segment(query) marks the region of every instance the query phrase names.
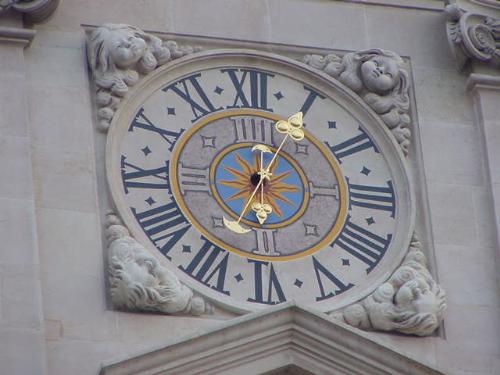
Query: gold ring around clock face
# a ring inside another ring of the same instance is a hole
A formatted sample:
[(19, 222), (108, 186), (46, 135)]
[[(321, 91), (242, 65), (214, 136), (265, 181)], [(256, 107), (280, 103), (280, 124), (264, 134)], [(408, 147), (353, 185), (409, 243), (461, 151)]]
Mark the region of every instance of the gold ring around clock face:
[[(182, 211), (206, 238), (229, 251), (254, 259), (287, 260), (299, 258), (313, 253), (333, 240), (341, 229), (346, 215), (347, 200), (346, 186), (337, 162), (321, 143), (307, 132), (303, 140), (296, 142), (291, 140), (286, 143), (270, 169), (272, 176), (264, 181), (251, 201), (269, 204), (272, 210), (264, 224), (260, 224), (255, 213), (249, 209), (242, 215), (241, 222), (250, 231), (237, 235), (223, 226), (223, 217), (237, 219), (260, 180), (258, 173), (260, 167), (268, 165), (284, 137), (274, 127), (277, 116), (265, 112), (253, 110), (228, 110), (203, 118), (182, 134), (174, 147), (170, 161), (170, 170), (172, 194)], [(265, 154), (251, 151), (256, 144), (266, 145), (273, 152)], [(276, 242), (283, 244), (277, 248)], [(309, 200), (311, 196), (315, 197), (314, 201)]]

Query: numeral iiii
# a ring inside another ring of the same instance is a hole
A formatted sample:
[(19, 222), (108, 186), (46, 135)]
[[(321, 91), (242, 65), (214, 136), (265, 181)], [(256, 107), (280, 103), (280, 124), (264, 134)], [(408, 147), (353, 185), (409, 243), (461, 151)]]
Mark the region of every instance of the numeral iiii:
[(353, 184), (349, 183), (349, 179), (346, 177), (349, 189), (350, 210), (352, 205), (356, 206), (387, 211), (391, 213), (391, 217), (394, 218), (395, 212), (395, 198), (393, 186), (391, 181), (387, 181), (387, 187), (382, 187), (372, 186)]

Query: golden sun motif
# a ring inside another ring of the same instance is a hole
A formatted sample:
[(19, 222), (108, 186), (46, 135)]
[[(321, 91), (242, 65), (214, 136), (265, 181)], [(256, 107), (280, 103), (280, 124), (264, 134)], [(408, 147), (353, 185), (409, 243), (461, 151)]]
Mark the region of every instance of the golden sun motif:
[[(251, 181), (251, 176), (260, 170), (260, 157), (256, 154), (253, 159), (253, 164), (251, 164), (241, 157), (239, 153), (236, 152), (235, 159), (240, 168), (238, 169), (228, 166), (224, 166), (224, 169), (233, 175), (235, 179), (229, 180), (220, 180), (219, 182), (223, 185), (238, 189), (235, 193), (228, 198), (228, 200), (234, 200), (242, 197), (246, 203), (256, 186)], [(294, 192), (300, 189), (296, 186), (282, 181), (289, 176), (292, 171), (290, 170), (274, 175), (274, 171), (278, 166), (279, 160), (278, 158), (268, 171), (273, 174), (270, 180), (266, 180), (263, 185), (264, 195), (264, 203), (270, 204), (275, 214), (279, 217), (283, 216), (278, 201), (291, 205), (295, 204), (285, 197), (282, 193), (289, 192)], [(254, 196), (252, 203), (256, 203), (260, 202), (260, 193)]]

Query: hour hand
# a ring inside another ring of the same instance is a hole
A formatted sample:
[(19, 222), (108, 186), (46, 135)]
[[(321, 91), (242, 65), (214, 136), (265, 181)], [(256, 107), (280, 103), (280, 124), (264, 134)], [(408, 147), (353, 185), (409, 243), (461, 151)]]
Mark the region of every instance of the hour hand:
[(272, 206), (266, 203), (260, 203), (256, 202), (252, 204), (252, 209), (256, 214), (257, 219), (261, 225), (265, 222), (268, 216), (268, 215), (272, 213)]

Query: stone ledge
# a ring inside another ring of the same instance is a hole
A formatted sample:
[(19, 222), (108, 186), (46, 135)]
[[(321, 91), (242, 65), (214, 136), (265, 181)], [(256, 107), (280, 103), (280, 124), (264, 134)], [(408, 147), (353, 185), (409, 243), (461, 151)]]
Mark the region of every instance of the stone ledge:
[(375, 342), (372, 338), (360, 331), (338, 322), (325, 315), (292, 302), (288, 302), (277, 307), (233, 319), (216, 327), (148, 351), (128, 359), (104, 365), (100, 375), (122, 375), (136, 373), (201, 374), (215, 374), (219, 375), (249, 373), (265, 373), (293, 366), (302, 374), (314, 373), (359, 374), (386, 374), (443, 375), (439, 371), (399, 353), (397, 348)]
[(0, 43), (19, 44), (23, 45), (25, 47), (29, 45), (35, 36), (37, 32), (35, 30), (20, 28), (0, 26)]

